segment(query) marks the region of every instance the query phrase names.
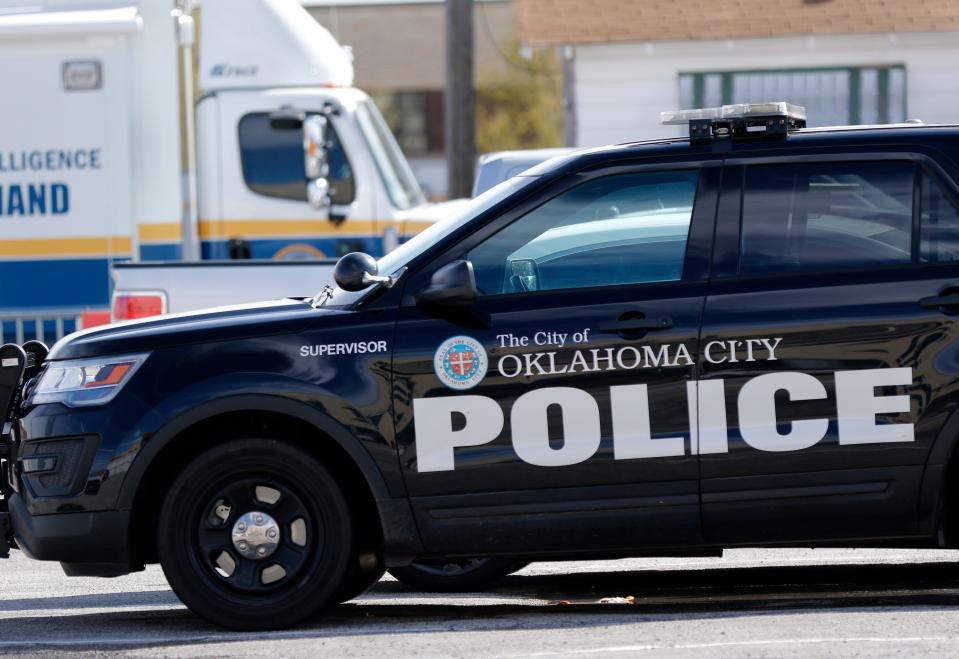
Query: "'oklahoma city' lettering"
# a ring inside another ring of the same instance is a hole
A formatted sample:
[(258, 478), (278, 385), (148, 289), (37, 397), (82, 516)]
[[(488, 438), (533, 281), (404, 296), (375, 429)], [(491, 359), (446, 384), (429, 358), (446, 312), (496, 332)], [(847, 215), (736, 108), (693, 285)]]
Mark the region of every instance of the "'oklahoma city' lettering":
[[(566, 364), (563, 354), (557, 351), (547, 351), (519, 354), (501, 355), (495, 363), (499, 374), (507, 378), (606, 371), (680, 367), (693, 366), (695, 362), (684, 343), (674, 345), (670, 344), (613, 347), (574, 350)], [(704, 358), (712, 364), (777, 360), (775, 352), (783, 338), (766, 338), (730, 341), (711, 341), (704, 346)], [(558, 335), (557, 345), (564, 345), (566, 335)]]

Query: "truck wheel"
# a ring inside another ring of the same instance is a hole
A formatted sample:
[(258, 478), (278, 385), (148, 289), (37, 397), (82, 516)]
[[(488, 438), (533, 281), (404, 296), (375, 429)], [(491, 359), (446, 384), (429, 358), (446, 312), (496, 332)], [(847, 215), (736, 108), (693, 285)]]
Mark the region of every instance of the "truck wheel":
[(369, 552), (359, 556), (349, 574), (334, 597), (334, 601), (340, 603), (350, 601), (363, 594), (379, 581), (386, 571), (382, 558), (376, 554)]
[(162, 506), (158, 528), (158, 553), (164, 573), (177, 596), (196, 614), (223, 627), (239, 630), (287, 628), (311, 616), (334, 599), (347, 574), (353, 549), (351, 516), (340, 488), (327, 469), (305, 452), (277, 440), (239, 439), (214, 447), (191, 461), (172, 484)]
[(389, 573), (401, 582), (420, 590), (436, 592), (460, 592), (485, 589), (498, 580), (525, 567), (528, 563), (509, 558), (475, 558), (456, 561), (419, 561), (404, 567), (389, 568)]

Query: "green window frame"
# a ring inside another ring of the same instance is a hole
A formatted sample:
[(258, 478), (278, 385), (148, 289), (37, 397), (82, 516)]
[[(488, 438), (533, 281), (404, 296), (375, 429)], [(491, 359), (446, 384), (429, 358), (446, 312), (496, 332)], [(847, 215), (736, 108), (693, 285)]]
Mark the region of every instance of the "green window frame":
[(809, 125), (895, 123), (905, 121), (907, 114), (906, 72), (904, 65), (882, 65), (878, 66), (794, 68), (782, 69), (755, 69), (719, 71), (684, 72), (679, 75), (680, 99), (682, 109), (709, 107), (727, 104), (783, 100), (807, 106)]

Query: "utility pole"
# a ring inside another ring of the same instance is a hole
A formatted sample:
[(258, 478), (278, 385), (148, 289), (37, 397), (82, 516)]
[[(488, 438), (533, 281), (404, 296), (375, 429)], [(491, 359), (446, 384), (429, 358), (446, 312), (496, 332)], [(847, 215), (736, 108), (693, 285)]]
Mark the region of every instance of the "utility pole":
[(468, 197), (472, 190), (475, 173), (476, 153), (476, 97), (474, 83), (474, 59), (473, 0), (445, 0), (446, 28), (446, 67), (445, 122), (446, 151), (448, 163), (448, 194), (450, 198)]
[(576, 147), (578, 139), (578, 130), (576, 110), (575, 85), (575, 53), (573, 45), (567, 45), (560, 48), (560, 55), (562, 63), (563, 83), (564, 125), (563, 131), (564, 139), (564, 145), (568, 147)]

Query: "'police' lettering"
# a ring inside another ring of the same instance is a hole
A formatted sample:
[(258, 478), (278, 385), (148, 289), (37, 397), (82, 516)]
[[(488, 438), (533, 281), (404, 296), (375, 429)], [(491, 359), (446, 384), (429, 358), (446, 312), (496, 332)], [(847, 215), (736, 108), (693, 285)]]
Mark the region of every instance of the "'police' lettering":
[[(527, 463), (540, 466), (564, 466), (580, 463), (590, 458), (597, 450), (601, 441), (600, 420), (598, 405), (591, 395), (583, 390), (566, 387), (553, 387), (533, 390), (520, 396), (514, 403), (511, 414), (511, 423), (513, 435), (513, 447), (518, 456)], [(547, 411), (554, 404), (562, 413), (563, 438), (575, 438), (575, 441), (564, 441), (560, 447), (554, 449), (550, 444)]]
[(828, 396), (825, 387), (814, 376), (796, 372), (780, 372), (761, 375), (746, 382), (741, 389), (738, 401), (740, 434), (745, 442), (754, 448), (765, 451), (793, 451), (812, 447), (825, 436), (829, 423), (828, 419), (802, 420), (792, 421), (790, 431), (785, 434), (779, 434), (774, 395), (779, 391), (786, 391), (791, 401), (824, 399)]
[(835, 373), (840, 444), (859, 444), (914, 441), (914, 424), (896, 424), (876, 425), (876, 414), (902, 413), (911, 411), (908, 395), (875, 396), (875, 388), (879, 387), (912, 384), (912, 368), (901, 368), (848, 371), (840, 371)]
[[(614, 459), (620, 460), (722, 453), (728, 452), (725, 381), (718, 379), (688, 383), (689, 449), (684, 436), (652, 437), (648, 390), (645, 384), (611, 386), (609, 396)], [(584, 390), (567, 387), (549, 387), (532, 390), (516, 399), (509, 414), (513, 448), (519, 458), (532, 465), (551, 467), (574, 465), (591, 458), (599, 448), (602, 439), (600, 407), (594, 397)], [(741, 387), (737, 400), (740, 434), (744, 442), (760, 451), (787, 452), (811, 448), (827, 435), (830, 418), (819, 418), (785, 421), (776, 410), (776, 393), (785, 392), (790, 401), (826, 400), (829, 394), (817, 377), (801, 372), (774, 372), (753, 377)], [(504, 431), (504, 412), (495, 400), (481, 395), (459, 395), (413, 400), (413, 412), (418, 472), (454, 470), (455, 448), (484, 445), (495, 440)], [(911, 367), (835, 372), (837, 439), (842, 445), (915, 441), (912, 423), (877, 423), (877, 415), (910, 412), (909, 395), (877, 395), (878, 387), (903, 387), (913, 383)], [(557, 446), (550, 441), (548, 411), (556, 406), (562, 419), (562, 443)], [(767, 346), (771, 354), (776, 346)], [(787, 424), (788, 432), (779, 432)]]
[[(499, 405), (490, 398), (474, 395), (456, 396), (413, 400), (413, 413), (417, 452), (417, 468), (419, 472), (446, 471), (454, 469), (454, 447), (483, 445), (490, 442), (500, 434), (504, 424), (504, 415)], [(458, 420), (456, 414), (464, 421), (459, 429), (454, 429), (454, 422)]]
[(614, 445), (614, 458), (618, 460), (684, 455), (685, 437), (679, 436), (653, 439), (651, 435), (647, 386), (646, 384), (610, 387), (610, 402), (612, 410)]
[(696, 412), (695, 424), (691, 420), (691, 453), (707, 454), (728, 453), (727, 419), (725, 401), (724, 381), (719, 379), (688, 383), (689, 408)]

